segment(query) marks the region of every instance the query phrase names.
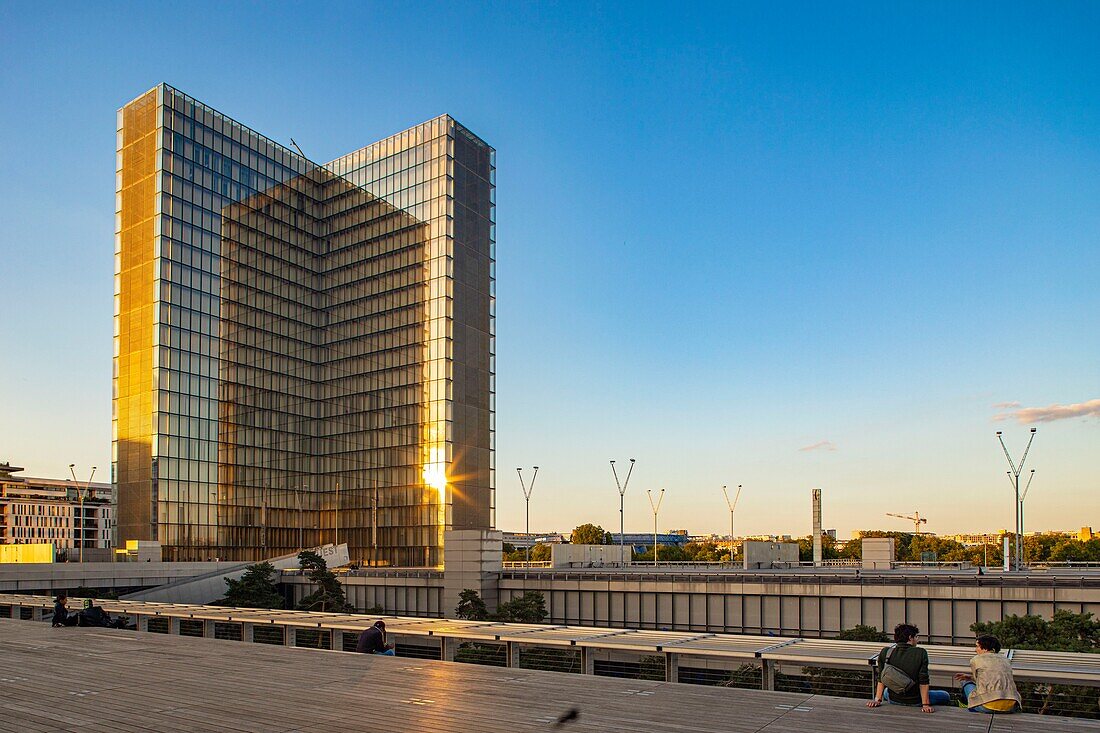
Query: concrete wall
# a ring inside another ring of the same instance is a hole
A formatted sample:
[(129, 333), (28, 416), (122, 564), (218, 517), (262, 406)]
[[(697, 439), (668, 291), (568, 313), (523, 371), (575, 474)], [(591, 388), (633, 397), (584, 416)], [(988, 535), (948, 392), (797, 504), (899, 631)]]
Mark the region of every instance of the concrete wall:
[(829, 577), (777, 572), (769, 574), (656, 575), (651, 573), (541, 572), (506, 571), (501, 579), (500, 602), (505, 602), (530, 590), (544, 593), (551, 623), (714, 632), (829, 637), (861, 623), (889, 630), (902, 621), (916, 624), (933, 643), (965, 644), (974, 638), (969, 626), (977, 621), (996, 621), (1012, 614), (1035, 614), (1050, 618), (1055, 609), (1100, 614), (1100, 580), (1055, 582), (1049, 578), (1017, 583), (965, 575), (906, 577), (891, 573), (882, 578)]
[(892, 568), (896, 555), (895, 547), (896, 543), (895, 538), (890, 537), (866, 538), (861, 539), (862, 568), (867, 569), (880, 569), (887, 570)]
[(631, 547), (615, 545), (589, 545), (555, 544), (551, 546), (551, 563), (553, 568), (584, 567), (599, 567), (613, 565), (619, 566), (631, 564)]
[[(347, 599), (357, 610), (362, 611), (380, 606), (385, 614), (411, 616), (444, 617), (443, 595), (444, 585), (443, 573), (432, 570), (390, 570), (370, 569), (340, 575)], [(284, 573), (280, 582), (289, 587), (291, 600), (295, 604), (317, 588), (303, 575)], [(453, 614), (453, 605), (449, 610)]]
[(444, 565), (443, 616), (453, 617), (461, 592), (467, 589), (476, 590), (485, 602), (490, 612), (495, 612), (498, 601), (498, 580), (502, 567), (502, 532), (495, 530), (468, 529), (464, 530), (447, 530), (444, 535)]
[(118, 562), (96, 563), (11, 564), (0, 565), (0, 592), (50, 592), (56, 590), (70, 590), (79, 586), (95, 588), (142, 588), (156, 586), (205, 573), (232, 568), (238, 563), (192, 562), (167, 563), (163, 562), (148, 562), (140, 563)]
[(799, 548), (797, 543), (791, 543), (760, 541), (745, 541), (742, 546), (744, 569), (769, 569), (798, 563), (799, 557)]

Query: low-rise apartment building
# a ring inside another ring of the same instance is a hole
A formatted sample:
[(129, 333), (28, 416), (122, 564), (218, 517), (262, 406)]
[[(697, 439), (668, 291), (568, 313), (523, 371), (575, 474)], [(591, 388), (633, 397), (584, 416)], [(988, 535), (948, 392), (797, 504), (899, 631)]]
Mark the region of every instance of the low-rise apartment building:
[(112, 510), (111, 506), (112, 486), (106, 483), (75, 483), (71, 480), (63, 480), (16, 476), (23, 468), (0, 462), (0, 544), (28, 544), (51, 543), (71, 561), (79, 559), (81, 549), (111, 549)]

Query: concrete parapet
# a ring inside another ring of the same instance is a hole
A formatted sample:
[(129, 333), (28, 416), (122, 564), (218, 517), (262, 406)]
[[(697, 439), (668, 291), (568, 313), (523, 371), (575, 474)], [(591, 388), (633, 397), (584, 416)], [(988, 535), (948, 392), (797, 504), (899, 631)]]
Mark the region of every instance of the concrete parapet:
[(861, 538), (862, 568), (867, 569), (877, 569), (888, 570), (892, 568), (896, 557), (895, 546), (897, 541), (892, 537)]
[(496, 610), (499, 599), (499, 582), (502, 565), (502, 532), (495, 530), (447, 530), (444, 535), (444, 561), (443, 616), (453, 617), (461, 592), (467, 589), (476, 590), (491, 612)]

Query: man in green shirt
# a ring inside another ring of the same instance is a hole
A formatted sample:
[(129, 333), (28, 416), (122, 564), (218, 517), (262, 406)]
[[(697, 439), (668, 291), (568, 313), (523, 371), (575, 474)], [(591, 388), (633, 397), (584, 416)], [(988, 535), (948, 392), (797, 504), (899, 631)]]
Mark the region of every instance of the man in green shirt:
[(945, 705), (950, 703), (950, 694), (943, 690), (931, 690), (928, 668), (929, 664), (927, 651), (918, 646), (919, 629), (912, 625), (903, 623), (896, 626), (894, 632), (895, 644), (882, 650), (878, 656), (877, 665), (880, 681), (885, 667), (888, 663), (904, 672), (915, 684), (903, 692), (888, 690), (882, 681), (878, 682), (874, 697), (866, 706), (872, 708), (879, 707), (883, 701), (894, 704), (920, 706), (924, 713), (934, 713), (933, 705)]

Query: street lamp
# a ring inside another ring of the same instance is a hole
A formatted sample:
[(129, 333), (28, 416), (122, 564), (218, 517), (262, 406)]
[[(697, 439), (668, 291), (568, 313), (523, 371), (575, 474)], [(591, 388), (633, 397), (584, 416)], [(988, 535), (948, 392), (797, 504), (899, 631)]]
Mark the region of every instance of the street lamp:
[(308, 485), (304, 485), (294, 493), (297, 499), (298, 511), (299, 537), (299, 553), (304, 549), (304, 530), (303, 517), (302, 494), (304, 491), (308, 490)]
[(653, 546), (654, 558), (654, 566), (657, 567), (658, 557), (657, 543), (658, 521), (658, 513), (665, 491), (664, 487), (660, 491), (658, 501), (654, 503), (651, 490), (647, 490), (647, 495), (653, 511), (654, 519), (654, 542)]
[(1018, 466), (1014, 462), (1004, 443), (1002, 432), (997, 430), (996, 435), (1001, 445), (1011, 470), (1010, 472), (1015, 492), (1015, 514), (1016, 518), (1015, 529), (1015, 540), (1014, 555), (1017, 571), (1022, 563), (1022, 555), (1021, 532), (1022, 528), (1021, 501), (1019, 483), (1019, 475), (1023, 470), (1026, 459), (1037, 430), (1031, 427), (1029, 440)]
[(517, 467), (517, 471), (525, 499), (526, 509), (526, 532), (527, 537), (526, 556), (526, 561), (530, 563), (531, 536), (529, 526), (529, 505), (531, 496), (539, 468), (538, 466), (533, 466), (534, 473), (529, 487), (525, 484), (522, 473), (522, 469)]
[(1020, 498), (1019, 512), (1020, 514), (1021, 550), (1021, 557), (1026, 563), (1026, 541), (1024, 537), (1025, 529), (1025, 501), (1032, 481), (1037, 470), (1031, 469), (1029, 477), (1026, 486)]
[(620, 497), (620, 563), (625, 563), (625, 547), (624, 540), (625, 536), (624, 527), (624, 498), (636, 459), (631, 458), (628, 472), (624, 481), (620, 484), (617, 474), (615, 464), (615, 459), (610, 461), (611, 466)]
[(722, 490), (728, 507), (730, 512), (730, 562), (732, 563), (734, 559), (734, 518), (735, 508), (739, 498), (742, 489), (742, 485), (738, 485), (733, 502), (730, 502), (727, 491), (727, 487), (723, 485)]
[(73, 477), (73, 481), (77, 484), (79, 507), (79, 513), (78, 517), (79, 525), (78, 541), (79, 545), (79, 562), (83, 563), (84, 535), (85, 522), (84, 513), (84, 501), (90, 489), (90, 484), (97, 467), (93, 466), (91, 472), (83, 490), (80, 489), (78, 481), (75, 474), (75, 464), (69, 464), (70, 473)]

